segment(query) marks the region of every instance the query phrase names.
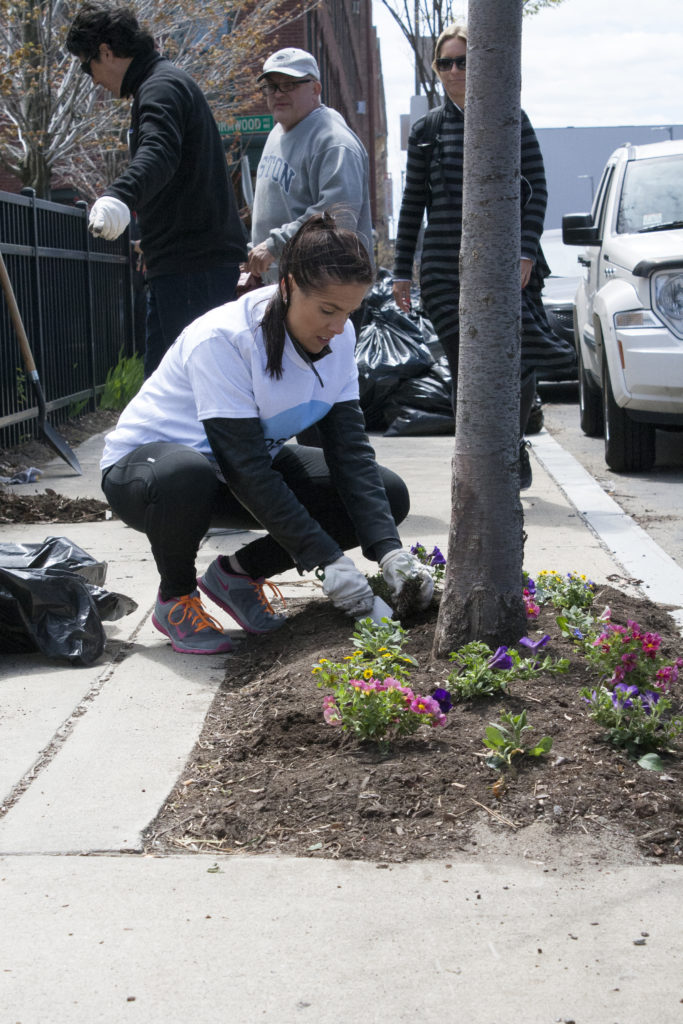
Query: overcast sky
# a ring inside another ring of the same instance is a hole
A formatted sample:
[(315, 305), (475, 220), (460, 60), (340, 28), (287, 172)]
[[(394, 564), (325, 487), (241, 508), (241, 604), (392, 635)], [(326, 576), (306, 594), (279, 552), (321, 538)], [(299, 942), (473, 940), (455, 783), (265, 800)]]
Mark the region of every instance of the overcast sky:
[[(545, 127), (683, 123), (683, 0), (565, 0), (561, 5), (524, 18), (522, 54), (522, 105), (536, 128)], [(411, 51), (379, 0), (373, 0), (374, 18), (380, 41), (389, 130), (390, 169), (395, 181), (394, 216), (398, 216), (401, 173), (405, 167), (405, 153), (400, 152), (399, 115), (407, 112), (415, 83)]]

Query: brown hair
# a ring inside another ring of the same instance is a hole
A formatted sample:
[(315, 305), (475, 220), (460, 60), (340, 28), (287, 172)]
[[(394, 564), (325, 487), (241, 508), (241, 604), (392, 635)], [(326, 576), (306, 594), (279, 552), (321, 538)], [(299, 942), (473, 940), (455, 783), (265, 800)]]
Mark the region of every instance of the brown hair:
[(261, 323), (267, 356), (266, 370), (270, 376), (280, 379), (282, 375), (282, 363), (285, 341), (286, 318), (291, 300), (290, 277), (304, 293), (322, 290), (331, 283), (356, 283), (370, 285), (374, 278), (374, 271), (367, 251), (353, 231), (337, 227), (335, 219), (326, 212), (310, 217), (286, 244), (279, 262), (280, 285), (268, 303)]

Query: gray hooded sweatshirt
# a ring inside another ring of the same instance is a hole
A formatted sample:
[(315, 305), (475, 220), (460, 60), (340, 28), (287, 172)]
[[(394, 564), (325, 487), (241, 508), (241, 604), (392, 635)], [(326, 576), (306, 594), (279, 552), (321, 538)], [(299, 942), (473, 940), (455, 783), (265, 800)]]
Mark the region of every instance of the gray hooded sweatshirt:
[[(258, 166), (252, 218), (252, 246), (266, 241), (268, 248), (278, 260), (286, 241), (293, 236), (302, 224), (315, 213), (327, 211), (334, 216), (339, 226), (354, 230), (373, 259), (372, 228), (369, 194), (369, 160), (364, 146), (339, 113), (321, 104), (286, 133), (278, 123), (271, 130)], [(265, 280), (277, 281), (277, 262), (264, 275)]]

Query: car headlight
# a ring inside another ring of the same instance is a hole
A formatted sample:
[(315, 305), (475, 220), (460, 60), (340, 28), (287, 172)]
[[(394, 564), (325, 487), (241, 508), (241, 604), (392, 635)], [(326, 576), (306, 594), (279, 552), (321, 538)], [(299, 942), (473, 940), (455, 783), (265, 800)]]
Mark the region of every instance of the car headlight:
[(683, 337), (683, 271), (679, 270), (661, 271), (653, 276), (653, 304), (659, 316), (677, 336)]

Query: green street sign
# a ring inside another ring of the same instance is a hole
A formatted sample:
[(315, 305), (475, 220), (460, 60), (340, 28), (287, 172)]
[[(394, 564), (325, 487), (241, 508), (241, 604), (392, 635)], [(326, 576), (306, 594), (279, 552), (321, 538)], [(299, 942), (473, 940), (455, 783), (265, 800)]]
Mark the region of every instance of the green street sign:
[(221, 135), (229, 135), (235, 133), (246, 134), (267, 133), (273, 128), (274, 122), (272, 115), (268, 114), (266, 115), (253, 115), (236, 118), (234, 123), (231, 126), (221, 122), (218, 126)]

